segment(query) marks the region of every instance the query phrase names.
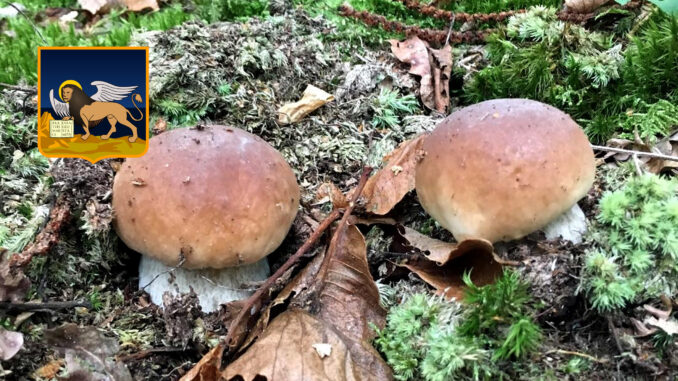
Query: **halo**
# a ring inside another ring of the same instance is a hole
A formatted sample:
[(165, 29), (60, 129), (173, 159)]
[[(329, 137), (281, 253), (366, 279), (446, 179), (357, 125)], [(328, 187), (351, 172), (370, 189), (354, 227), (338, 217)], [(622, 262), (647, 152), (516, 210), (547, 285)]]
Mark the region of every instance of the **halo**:
[(70, 80), (68, 80), (65, 81), (60, 85), (58, 94), (59, 98), (63, 100), (61, 97), (62, 92), (62, 88), (66, 85), (74, 85), (82, 90), (82, 87), (77, 81), (68, 79)]

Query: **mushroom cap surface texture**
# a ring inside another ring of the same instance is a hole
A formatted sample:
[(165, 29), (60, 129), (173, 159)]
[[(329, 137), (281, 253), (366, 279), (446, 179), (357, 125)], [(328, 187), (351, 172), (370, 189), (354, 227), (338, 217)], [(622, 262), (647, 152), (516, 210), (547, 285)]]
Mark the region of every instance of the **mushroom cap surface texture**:
[(593, 183), (595, 172), (594, 155), (588, 139), (580, 127), (564, 112), (540, 102), (524, 99), (498, 99), (483, 102), (458, 110), (439, 123), (423, 145), (424, 155), (416, 169), (416, 190), (422, 207), (458, 240), (481, 238), (494, 242), (516, 239), (538, 230), (566, 211), (587, 193)]
[(156, 259), (170, 266), (177, 266), (184, 257), (183, 268), (223, 268), (253, 263), (269, 254), (279, 246), (289, 231), (298, 209), (300, 192), (295, 175), (280, 153), (262, 139), (241, 129), (223, 126), (208, 126), (200, 129), (183, 128), (165, 132), (152, 138), (146, 156), (125, 160), (115, 177), (113, 189), (113, 205), (115, 216), (115, 229), (127, 246), (142, 254)]

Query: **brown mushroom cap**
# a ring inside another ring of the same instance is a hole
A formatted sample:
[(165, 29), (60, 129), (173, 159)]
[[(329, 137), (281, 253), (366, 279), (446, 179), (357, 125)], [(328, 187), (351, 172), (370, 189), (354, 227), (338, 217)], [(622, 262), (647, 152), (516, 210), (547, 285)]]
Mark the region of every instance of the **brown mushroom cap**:
[(470, 238), (483, 238), (493, 242), (519, 238), (541, 228), (564, 212), (585, 195), (592, 185), (595, 171), (594, 156), (588, 140), (581, 128), (565, 113), (549, 105), (526, 99), (498, 99), (478, 103), (455, 112), (442, 121), (425, 141), (423, 147), (425, 154), (416, 169), (416, 190), (420, 201), (425, 210), (446, 229), (450, 230), (458, 241)]
[(269, 254), (280, 245), (290, 228), (298, 209), (300, 192), (294, 173), (279, 152), (260, 138), (240, 129), (221, 126), (211, 126), (199, 129), (176, 129), (151, 138), (148, 153), (140, 158), (128, 159), (116, 175), (113, 188), (113, 206), (116, 218), (115, 227), (120, 238), (131, 248), (171, 266), (178, 265), (181, 256), (185, 257), (184, 268), (221, 268), (253, 263)]

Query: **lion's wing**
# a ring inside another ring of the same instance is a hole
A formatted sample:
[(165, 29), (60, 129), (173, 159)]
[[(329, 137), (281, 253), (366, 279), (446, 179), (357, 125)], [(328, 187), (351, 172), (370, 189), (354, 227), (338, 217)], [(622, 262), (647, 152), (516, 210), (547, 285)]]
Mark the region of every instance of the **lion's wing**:
[(50, 99), (51, 105), (56, 114), (62, 117), (65, 117), (70, 115), (69, 111), (69, 107), (67, 103), (59, 101), (60, 100), (55, 99), (54, 95), (54, 91), (52, 88), (50, 91)]
[(125, 86), (127, 87), (116, 86), (106, 82), (102, 81), (95, 81), (90, 84), (97, 87), (97, 92), (90, 97), (96, 101), (115, 101), (120, 100), (124, 98), (130, 94), (138, 86)]

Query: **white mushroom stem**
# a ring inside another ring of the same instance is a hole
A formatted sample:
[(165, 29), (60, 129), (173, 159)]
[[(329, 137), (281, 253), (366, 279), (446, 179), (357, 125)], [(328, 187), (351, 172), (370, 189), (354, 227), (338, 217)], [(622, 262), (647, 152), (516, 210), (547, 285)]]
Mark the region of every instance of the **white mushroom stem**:
[(190, 292), (191, 287), (197, 295), (201, 308), (206, 313), (217, 311), (220, 305), (230, 301), (244, 299), (253, 294), (257, 287), (252, 284), (266, 280), (270, 273), (269, 267), (266, 257), (254, 263), (237, 267), (221, 269), (208, 269), (192, 270), (168, 266), (159, 261), (142, 255), (139, 270), (139, 287), (144, 289), (150, 296), (153, 303), (163, 307), (163, 294), (167, 291), (173, 295), (177, 295)]
[(576, 202), (571, 208), (543, 228), (546, 238), (550, 240), (554, 240), (559, 238), (577, 244), (581, 243), (587, 230), (587, 222), (585, 214)]

